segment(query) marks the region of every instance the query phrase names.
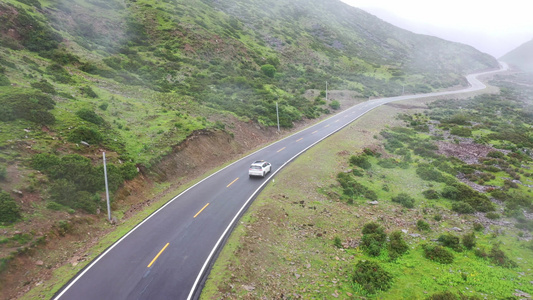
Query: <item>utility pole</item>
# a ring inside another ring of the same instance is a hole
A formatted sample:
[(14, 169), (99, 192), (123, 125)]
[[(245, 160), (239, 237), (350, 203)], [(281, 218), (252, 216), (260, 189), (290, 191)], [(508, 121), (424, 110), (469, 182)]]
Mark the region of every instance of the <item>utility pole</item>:
[(106, 195), (107, 203), (108, 219), (111, 223), (111, 214), (110, 203), (108, 186), (108, 182), (106, 166), (106, 161), (105, 152), (103, 152), (103, 161), (104, 169), (105, 183)]
[(280, 132), (280, 128), (279, 117), (278, 102), (276, 102), (276, 106), (277, 122), (278, 132)]

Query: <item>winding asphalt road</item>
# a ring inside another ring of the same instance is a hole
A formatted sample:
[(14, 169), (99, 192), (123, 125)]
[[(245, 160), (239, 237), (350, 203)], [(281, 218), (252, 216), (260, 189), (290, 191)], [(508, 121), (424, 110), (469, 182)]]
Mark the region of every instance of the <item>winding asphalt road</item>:
[[(267, 182), (280, 170), (293, 159), (317, 143), (348, 125), (355, 120), (369, 111), (386, 103), (410, 99), (462, 93), (484, 89), (485, 85), (475, 78), (480, 75), (507, 70), (507, 65), (503, 65), (499, 70), (469, 75), (467, 78), (471, 86), (464, 90), (417, 95), (409, 95), (371, 100), (352, 107), (328, 119), (279, 141), (243, 158), (212, 175), (175, 197), (160, 209), (151, 215), (114, 244), (81, 271), (55, 295), (54, 299), (96, 300), (111, 299), (195, 299), (199, 297), (204, 282), (219, 250), (242, 214)], [(266, 178), (248, 178), (248, 168), (251, 162), (259, 159), (270, 161), (273, 166), (273, 171)]]

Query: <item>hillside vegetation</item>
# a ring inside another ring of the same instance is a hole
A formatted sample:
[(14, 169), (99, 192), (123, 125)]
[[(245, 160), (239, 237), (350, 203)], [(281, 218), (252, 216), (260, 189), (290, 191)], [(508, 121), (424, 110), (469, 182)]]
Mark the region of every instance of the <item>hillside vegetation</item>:
[(200, 133), (221, 133), (242, 141), (251, 137), (235, 136), (236, 128), (243, 124), (266, 132), (276, 124), (276, 102), (280, 110), (280, 126), (290, 128), (301, 121), (317, 118), (338, 108), (339, 104), (335, 99), (324, 100), (326, 81), (330, 89), (345, 90), (359, 100), (373, 97), (425, 92), (466, 85), (463, 74), (498, 67), (495, 59), (468, 46), (412, 33), (392, 26), (365, 12), (337, 1), (305, 0), (232, 1), (74, 0), (70, 1), (6, 0), (0, 2), (0, 168), (0, 221), (3, 230), (0, 234), (0, 277), (8, 273), (14, 257), (31, 253), (31, 249), (42, 247), (52, 239), (62, 239), (69, 230), (84, 224), (101, 224), (106, 208), (103, 201), (102, 152), (107, 154), (113, 206), (118, 221), (131, 215), (129, 204), (121, 207), (114, 201), (136, 192), (120, 190), (124, 183), (143, 176), (142, 182), (159, 181), (160, 186), (169, 186), (161, 164), (188, 139)]

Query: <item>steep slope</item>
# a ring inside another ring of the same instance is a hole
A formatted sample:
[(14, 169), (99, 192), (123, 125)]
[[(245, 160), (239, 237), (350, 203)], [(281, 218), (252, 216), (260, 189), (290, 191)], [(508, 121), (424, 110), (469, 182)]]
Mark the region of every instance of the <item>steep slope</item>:
[(500, 60), (501, 60), (519, 68), (524, 71), (529, 72), (533, 72), (533, 39), (530, 41), (525, 43), (501, 57)]

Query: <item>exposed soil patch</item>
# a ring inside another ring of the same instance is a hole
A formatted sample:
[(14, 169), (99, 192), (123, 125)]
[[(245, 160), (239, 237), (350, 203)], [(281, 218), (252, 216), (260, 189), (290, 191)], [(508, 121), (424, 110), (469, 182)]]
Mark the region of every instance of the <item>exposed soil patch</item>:
[(444, 141), (438, 141), (437, 144), (439, 148), (437, 153), (449, 157), (455, 157), (463, 161), (468, 164), (475, 164), (479, 163), (478, 159), (486, 157), (489, 152), (498, 150), (490, 146), (485, 145), (477, 144), (473, 142), (462, 142), (457, 144)]

